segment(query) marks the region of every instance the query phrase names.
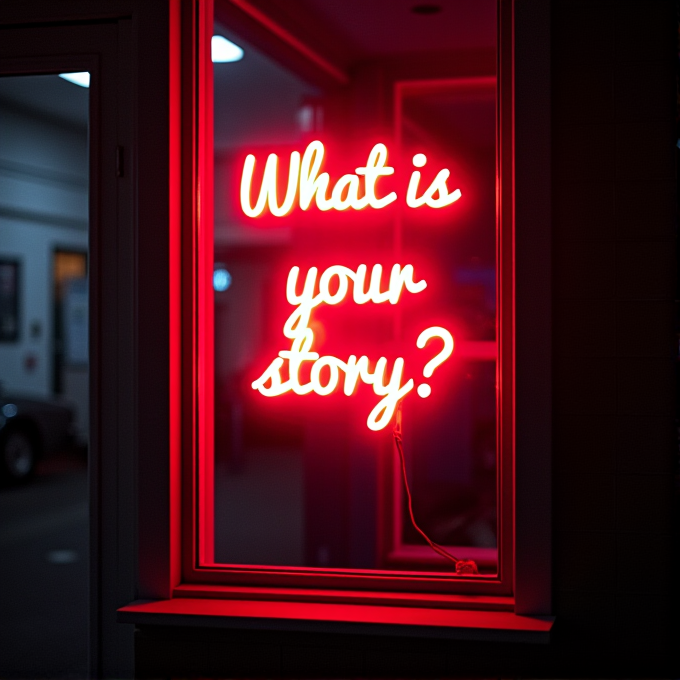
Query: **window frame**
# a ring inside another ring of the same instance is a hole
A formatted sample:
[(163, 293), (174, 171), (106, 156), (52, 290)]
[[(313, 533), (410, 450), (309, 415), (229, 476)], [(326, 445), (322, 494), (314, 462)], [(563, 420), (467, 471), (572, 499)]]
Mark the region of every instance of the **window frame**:
[[(280, 587), (331, 590), (439, 593), (453, 595), (512, 596), (512, 535), (511, 468), (513, 439), (510, 435), (512, 370), (504, 370), (499, 376), (502, 398), (498, 421), (503, 463), (498, 472), (500, 536), (499, 553), (498, 574), (471, 578), (420, 571), (324, 569), (307, 567), (218, 565), (214, 562), (211, 540), (205, 538), (213, 533), (214, 426), (213, 421), (214, 399), (212, 381), (213, 370), (212, 229), (212, 82), (206, 42), (199, 37), (212, 34), (211, 16), (207, 10), (194, 18), (195, 62), (190, 72), (198, 74), (191, 102), (183, 101), (184, 120), (191, 124), (183, 128), (183, 171), (187, 173), (187, 159), (192, 159), (196, 179), (191, 201), (184, 202), (192, 213), (184, 212), (184, 223), (193, 225), (190, 234), (185, 228), (182, 264), (183, 346), (191, 345), (191, 353), (184, 352), (183, 383), (183, 458), (183, 520), (182, 579), (184, 583), (239, 587)], [(497, 249), (499, 321), (513, 318), (512, 271), (502, 253), (512, 247), (512, 223), (502, 205), (497, 217)], [(499, 323), (499, 366), (511, 365), (513, 353), (511, 324)], [(396, 80), (393, 87), (394, 105), (408, 84)], [(497, 126), (497, 162), (500, 168), (508, 163), (500, 156), (504, 151), (499, 139)], [(276, 36), (269, 26), (269, 45)], [(501, 509), (501, 487), (505, 490)]]
[[(199, 239), (211, 237), (202, 227), (213, 206), (201, 199), (200, 191), (212, 171), (210, 158), (201, 152), (201, 140), (207, 133), (206, 119), (195, 116), (198, 97), (206, 94), (205, 72), (196, 59), (198, 25), (212, 29), (211, 3), (195, 0), (182, 6), (185, 14), (176, 14), (181, 40), (171, 42), (170, 63), (184, 41), (180, 65), (175, 69), (177, 101), (181, 101), (182, 148), (173, 150), (171, 120), (170, 175), (181, 188), (182, 228), (171, 229), (169, 252), (171, 263), (170, 327), (181, 331), (181, 343), (171, 341), (169, 375), (171, 413), (183, 414), (179, 423), (170, 417), (171, 454), (167, 480), (171, 501), (165, 512), (167, 531), (155, 520), (156, 529), (169, 532), (167, 560), (168, 588), (162, 597), (237, 600), (350, 601), (410, 602), (409, 606), (432, 604), (453, 609), (479, 608), (541, 616), (550, 615), (550, 447), (551, 443), (550, 322), (550, 18), (549, 6), (539, 0), (515, 4), (513, 0), (499, 1), (499, 86), (501, 170), (499, 188), (505, 237), (513, 239), (512, 247), (502, 249), (501, 268), (510, 273), (513, 305), (502, 322), (514, 341), (504, 349), (503, 378), (512, 384), (513, 410), (504, 416), (505, 434), (516, 446), (514, 465), (504, 493), (512, 495), (515, 514), (513, 595), (467, 596), (475, 590), (475, 583), (452, 580), (452, 591), (431, 595), (431, 586), (392, 576), (388, 581), (375, 572), (369, 577), (306, 570), (294, 575), (286, 569), (258, 570), (254, 574), (242, 569), (231, 570), (230, 584), (219, 584), (224, 569), (194, 568), (196, 554), (201, 550), (195, 531), (196, 519), (205, 509), (195, 505), (195, 493), (202, 480), (192, 464), (199, 437), (210, 431), (210, 395), (199, 395), (194, 389), (174, 390), (181, 384), (193, 386), (210, 372), (197, 354), (206, 331), (195, 325), (196, 313), (209, 290), (210, 272), (193, 258)], [(152, 522), (147, 522), (147, 531), (140, 538), (140, 583), (150, 583), (147, 568), (150, 548), (143, 544)], [(140, 588), (140, 596), (159, 597), (158, 587)], [(149, 485), (140, 490), (139, 508), (150, 505), (150, 501), (140, 502)], [(180, 271), (191, 276), (178, 287)], [(249, 3), (233, 0), (239, 12)], [(202, 472), (209, 468), (210, 461), (202, 460)], [(180, 448), (193, 454), (181, 459)]]

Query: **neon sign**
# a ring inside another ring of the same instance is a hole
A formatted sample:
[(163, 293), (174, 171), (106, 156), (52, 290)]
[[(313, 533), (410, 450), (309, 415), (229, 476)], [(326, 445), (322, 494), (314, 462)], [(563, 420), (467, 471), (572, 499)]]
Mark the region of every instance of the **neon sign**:
[[(417, 197), (418, 186), (421, 178), (421, 173), (417, 170), (412, 173), (408, 186), (406, 202), (409, 207), (416, 208), (426, 205), (433, 208), (442, 208), (447, 206), (458, 200), (461, 196), (460, 188), (448, 194), (446, 182), (451, 172), (447, 169), (441, 169), (434, 180), (420, 198)], [(428, 160), (424, 154), (420, 153), (413, 156), (413, 164), (417, 167), (423, 167)], [(438, 194), (438, 198), (435, 198), (435, 194)]]
[[(403, 357), (396, 357), (388, 380), (386, 374), (388, 359), (380, 357), (372, 370), (367, 356), (350, 355), (346, 361), (330, 355), (322, 356), (313, 350), (314, 334), (309, 326), (312, 309), (322, 304), (336, 305), (345, 299), (349, 291), (349, 282), (352, 281), (354, 303), (362, 305), (368, 302), (397, 304), (404, 289), (413, 295), (422, 292), (428, 284), (423, 280), (415, 282), (413, 266), (395, 264), (392, 269), (387, 290), (380, 291), (382, 265), (374, 265), (366, 289), (367, 266), (362, 264), (354, 271), (344, 266), (336, 265), (327, 268), (318, 279), (319, 292), (315, 294), (318, 272), (315, 266), (308, 270), (301, 294), (296, 291), (300, 268), (292, 267), (288, 275), (286, 290), (288, 303), (296, 307), (284, 324), (283, 334), (292, 341), (290, 350), (282, 350), (251, 387), (268, 397), (279, 396), (291, 391), (301, 396), (313, 392), (324, 397), (338, 389), (341, 373), (344, 377), (343, 391), (346, 396), (353, 395), (359, 382), (372, 386), (374, 393), (382, 398), (368, 414), (367, 425), (373, 431), (381, 430), (392, 420), (397, 405), (415, 386), (412, 378), (402, 384), (405, 362)], [(442, 327), (431, 327), (422, 332), (417, 339), (417, 347), (422, 350), (433, 337), (440, 337), (444, 343), (443, 349), (425, 365), (423, 375), (430, 378), (434, 370), (453, 353), (454, 341), (450, 333)], [(308, 383), (302, 383), (300, 379), (301, 366), (305, 362), (312, 362)], [(419, 386), (417, 392), (423, 399), (431, 394), (431, 388), (425, 383)], [(331, 281), (337, 279), (337, 290), (331, 294)], [(328, 369), (328, 376), (324, 383), (322, 374), (323, 369)], [(281, 373), (287, 367), (288, 379), (283, 380)]]
[[(262, 215), (267, 207), (273, 216), (282, 217), (291, 212), (297, 199), (299, 207), (304, 211), (308, 210), (314, 200), (318, 209), (322, 211), (334, 210), (343, 211), (348, 209), (361, 210), (367, 207), (380, 210), (398, 199), (397, 193), (392, 191), (378, 198), (377, 184), (380, 179), (395, 174), (394, 168), (387, 165), (388, 150), (385, 144), (379, 143), (374, 145), (370, 152), (365, 166), (357, 167), (354, 174), (345, 174), (338, 179), (328, 196), (331, 180), (328, 172), (320, 172), (325, 153), (323, 142), (316, 140), (309, 144), (302, 155), (297, 151), (291, 152), (286, 192), (281, 203), (277, 194), (279, 157), (274, 153), (268, 155), (258, 196), (254, 206), (251, 201), (253, 176), (256, 162), (255, 156), (249, 153), (245, 160), (240, 184), (240, 202), (243, 213), (252, 218)], [(407, 189), (406, 204), (413, 209), (426, 205), (432, 208), (443, 208), (462, 198), (460, 189), (449, 192), (447, 182), (451, 171), (443, 168), (424, 192), (417, 196), (421, 174), (419, 170), (413, 170)], [(427, 162), (426, 156), (420, 152), (413, 157), (413, 166), (421, 169)], [(363, 195), (359, 196), (361, 189), (360, 177), (363, 177)]]
[[(342, 265), (329, 266), (320, 275), (317, 267), (309, 267), (300, 288), (300, 268), (294, 265), (287, 274), (286, 299), (294, 308), (283, 325), (283, 335), (291, 341), (290, 348), (281, 350), (251, 387), (265, 397), (275, 397), (291, 392), (297, 395), (315, 394), (326, 397), (341, 387), (346, 396), (352, 396), (360, 383), (371, 386), (375, 395), (381, 397), (367, 417), (367, 428), (376, 431), (383, 429), (392, 419), (401, 400), (415, 388), (414, 378), (404, 379), (405, 359), (397, 356), (389, 372), (387, 358), (381, 355), (373, 365), (366, 355), (350, 354), (346, 360), (330, 355), (320, 355), (314, 348), (315, 333), (310, 326), (312, 311), (321, 305), (335, 306), (344, 301), (350, 293), (354, 304), (398, 304), (403, 291), (415, 296), (428, 288), (425, 279), (416, 280), (413, 265), (393, 264), (386, 290), (381, 290), (383, 270), (379, 263), (370, 269), (362, 263), (354, 270)], [(308, 145), (303, 154), (298, 151), (291, 152), (285, 195), (279, 200), (278, 155), (271, 152), (266, 161), (257, 198), (252, 204), (252, 187), (256, 158), (252, 153), (245, 158), (240, 187), (240, 204), (245, 215), (254, 218), (263, 214), (266, 208), (274, 217), (283, 217), (291, 212), (296, 204), (305, 212), (314, 202), (320, 211), (362, 210), (368, 207), (379, 210), (398, 200), (396, 191), (379, 191), (378, 183), (395, 174), (394, 168), (388, 165), (388, 149), (381, 142), (372, 147), (365, 165), (356, 168), (354, 174), (343, 174), (332, 187), (329, 172), (321, 172), (325, 153), (324, 145), (316, 139)], [(450, 192), (447, 183), (451, 173), (445, 168), (440, 170), (426, 189), (420, 190), (421, 173), (418, 169), (412, 171), (406, 194), (406, 205), (411, 208), (429, 207), (439, 209), (449, 206), (461, 198), (460, 188)], [(435, 370), (450, 357), (454, 349), (454, 339), (450, 332), (441, 326), (431, 326), (420, 333), (415, 346), (422, 350), (435, 337), (443, 342), (442, 348), (423, 368), (423, 378), (430, 378)], [(412, 158), (414, 168), (423, 168), (427, 162), (426, 155), (419, 153)], [(424, 381), (416, 389), (422, 399), (431, 395), (431, 387)]]

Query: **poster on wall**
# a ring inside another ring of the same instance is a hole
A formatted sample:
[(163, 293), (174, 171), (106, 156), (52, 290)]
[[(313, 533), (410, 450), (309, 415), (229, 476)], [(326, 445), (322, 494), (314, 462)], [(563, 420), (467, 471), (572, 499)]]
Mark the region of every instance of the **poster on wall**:
[(18, 300), (19, 274), (19, 261), (7, 259), (0, 259), (0, 342), (17, 342), (19, 338), (19, 304)]

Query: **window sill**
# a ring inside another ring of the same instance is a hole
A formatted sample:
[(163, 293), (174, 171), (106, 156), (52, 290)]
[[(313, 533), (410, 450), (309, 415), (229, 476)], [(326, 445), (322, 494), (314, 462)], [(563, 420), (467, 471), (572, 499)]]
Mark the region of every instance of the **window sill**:
[(347, 634), (389, 635), (483, 641), (534, 643), (548, 643), (555, 618), (520, 616), (511, 611), (468, 609), (453, 609), (440, 607), (389, 606), (374, 604), (353, 604), (334, 602), (320, 602), (232, 599), (197, 597), (177, 597), (170, 600), (136, 601), (118, 610), (118, 622), (140, 625), (207, 627), (316, 632)]
[[(387, 555), (387, 563), (391, 566), (396, 564), (401, 565), (411, 565), (416, 568), (424, 565), (437, 567), (447, 563), (426, 545), (401, 544)], [(498, 561), (498, 552), (496, 548), (475, 548), (452, 546), (442, 546), (449, 552), (475, 561), (480, 570), (486, 574), (496, 573)]]

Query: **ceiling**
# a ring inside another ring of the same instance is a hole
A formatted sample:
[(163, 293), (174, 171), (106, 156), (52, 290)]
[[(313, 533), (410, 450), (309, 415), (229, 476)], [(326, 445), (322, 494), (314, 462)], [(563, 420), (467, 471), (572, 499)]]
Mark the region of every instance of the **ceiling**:
[(494, 48), (496, 39), (496, 0), (295, 0), (250, 0), (253, 4), (280, 17), (281, 21), (313, 39), (317, 35), (318, 42), (347, 66), (362, 60), (426, 52)]
[(316, 89), (241, 38), (217, 23), (215, 31), (237, 43), (245, 51), (242, 61), (214, 65), (214, 129), (215, 147), (218, 151), (235, 145), (258, 146), (264, 144), (278, 144), (297, 139), (299, 133), (296, 118), (301, 102), (306, 97), (316, 94)]
[(26, 113), (49, 119), (61, 125), (86, 130), (88, 123), (89, 90), (62, 79), (57, 75), (33, 75), (31, 76), (12, 76), (0, 77), (0, 102), (13, 108)]
[[(282, 25), (319, 47), (345, 69), (360, 61), (427, 52), (494, 48), (496, 26), (496, 0), (433, 0), (426, 2), (414, 0), (264, 0), (250, 0), (251, 4), (270, 14)], [(245, 57), (241, 62), (215, 65), (216, 123), (216, 147), (229, 146), (230, 139), (247, 137), (249, 111), (259, 110), (262, 116), (277, 117), (277, 108), (297, 107), (303, 98), (315, 92), (313, 88), (226, 28), (220, 31), (245, 48)], [(11, 106), (74, 127), (86, 128), (88, 118), (88, 90), (63, 80), (54, 74), (25, 77), (0, 77), (0, 100)], [(417, 11), (424, 5), (430, 8), (429, 13)], [(259, 130), (268, 128), (259, 121)], [(278, 102), (276, 109), (271, 106), (272, 100)]]

